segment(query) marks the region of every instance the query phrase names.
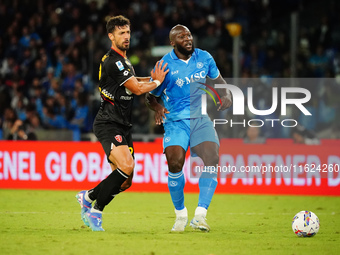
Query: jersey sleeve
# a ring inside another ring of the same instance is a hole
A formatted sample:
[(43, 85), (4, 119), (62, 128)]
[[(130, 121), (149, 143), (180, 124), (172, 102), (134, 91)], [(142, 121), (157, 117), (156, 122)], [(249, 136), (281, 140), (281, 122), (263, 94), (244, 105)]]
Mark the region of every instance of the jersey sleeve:
[(119, 86), (123, 85), (125, 82), (134, 76), (131, 69), (123, 62), (125, 61), (118, 60), (108, 59), (104, 65), (105, 70), (110, 77), (116, 81)]
[(209, 68), (207, 76), (211, 79), (213, 79), (213, 80), (217, 78), (218, 78), (219, 74), (220, 74), (219, 69), (218, 69), (215, 61), (211, 55), (210, 53), (206, 52), (207, 56), (207, 60)]

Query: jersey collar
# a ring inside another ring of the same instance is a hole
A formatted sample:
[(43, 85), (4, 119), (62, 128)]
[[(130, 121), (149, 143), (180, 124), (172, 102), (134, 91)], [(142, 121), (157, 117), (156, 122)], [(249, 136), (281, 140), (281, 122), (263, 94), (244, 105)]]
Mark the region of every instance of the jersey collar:
[(124, 58), (126, 59), (126, 57), (125, 57), (114, 49), (114, 48), (111, 47), (111, 50), (118, 54)]

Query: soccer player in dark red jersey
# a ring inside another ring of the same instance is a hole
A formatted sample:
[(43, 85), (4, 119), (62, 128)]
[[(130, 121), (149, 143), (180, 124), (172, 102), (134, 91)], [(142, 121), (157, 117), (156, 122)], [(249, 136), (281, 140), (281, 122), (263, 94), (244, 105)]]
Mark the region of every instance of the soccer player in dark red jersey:
[(102, 212), (105, 206), (119, 193), (125, 190), (131, 186), (134, 166), (134, 151), (131, 133), (131, 116), (133, 100), (134, 95), (139, 95), (151, 91), (159, 86), (163, 81), (168, 71), (162, 61), (156, 63), (156, 67), (151, 72), (152, 82), (149, 77), (142, 78), (136, 77), (133, 67), (126, 56), (130, 43), (130, 21), (123, 16), (116, 16), (110, 18), (107, 22), (106, 27), (108, 36), (112, 43), (112, 47), (103, 57), (100, 65), (99, 76), (99, 89), (101, 96), (101, 105), (94, 122), (93, 129), (105, 152), (109, 163), (112, 169), (112, 173), (94, 188), (87, 191), (86, 190), (79, 192), (76, 196), (81, 207), (81, 217), (85, 224), (90, 227), (93, 231), (105, 231), (102, 227)]

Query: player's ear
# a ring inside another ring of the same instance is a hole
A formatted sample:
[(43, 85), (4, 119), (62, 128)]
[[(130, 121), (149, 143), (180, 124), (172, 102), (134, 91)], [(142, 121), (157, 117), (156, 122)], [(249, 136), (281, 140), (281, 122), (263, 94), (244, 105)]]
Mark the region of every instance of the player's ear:
[(114, 40), (114, 36), (113, 33), (109, 33), (108, 36), (111, 41)]
[(172, 41), (170, 41), (170, 45), (174, 47), (175, 45), (176, 44)]

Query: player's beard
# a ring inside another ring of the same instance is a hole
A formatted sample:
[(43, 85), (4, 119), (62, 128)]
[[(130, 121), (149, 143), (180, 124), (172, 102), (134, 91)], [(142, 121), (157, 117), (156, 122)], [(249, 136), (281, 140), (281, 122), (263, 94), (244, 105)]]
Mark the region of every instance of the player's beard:
[(124, 41), (121, 45), (117, 44), (116, 43), (117, 48), (121, 50), (122, 51), (127, 51), (129, 48), (129, 44), (125, 46), (124, 43)]
[(195, 47), (194, 48), (194, 44), (192, 41), (192, 46), (191, 50), (188, 50), (180, 45), (175, 45), (177, 46), (177, 50), (182, 54), (186, 56), (187, 56), (191, 55), (194, 51)]

